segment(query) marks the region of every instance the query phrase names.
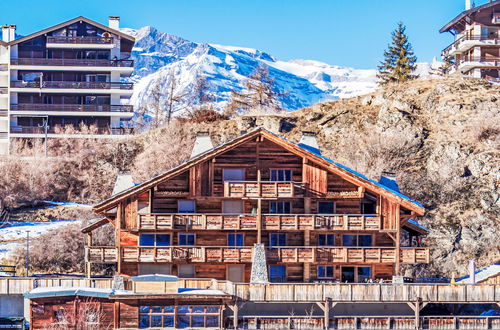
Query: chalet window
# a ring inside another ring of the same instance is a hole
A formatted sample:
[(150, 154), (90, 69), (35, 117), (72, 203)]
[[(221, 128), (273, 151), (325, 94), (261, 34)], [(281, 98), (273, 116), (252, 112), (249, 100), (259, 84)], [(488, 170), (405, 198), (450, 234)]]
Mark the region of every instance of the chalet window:
[(343, 235), (342, 239), (343, 245), (344, 246), (372, 246), (372, 235)]
[(163, 247), (170, 246), (171, 241), (171, 237), (170, 234), (140, 234), (139, 245), (142, 247)]
[(178, 265), (178, 277), (183, 278), (194, 278), (196, 277), (195, 272), (195, 266), (193, 265)]
[(244, 234), (238, 233), (229, 233), (227, 237), (227, 245), (230, 247), (243, 246), (244, 244)]
[(243, 201), (233, 200), (227, 200), (222, 202), (223, 213), (226, 214), (237, 214), (239, 215), (244, 213), (244, 205)]
[(196, 211), (196, 204), (194, 200), (179, 200), (178, 203), (178, 213), (195, 213)]
[(274, 283), (282, 283), (286, 282), (286, 266), (282, 265), (270, 265), (269, 267), (270, 281)]
[(272, 214), (290, 214), (291, 212), (292, 207), (291, 206), (291, 202), (287, 201), (271, 201), (270, 204), (269, 209), (269, 213)]
[(173, 306), (140, 306), (139, 311), (140, 314), (139, 319), (139, 328), (162, 327), (174, 327), (175, 315), (174, 317), (175, 307)]
[(335, 206), (333, 201), (318, 201), (318, 209), (317, 213), (320, 214), (334, 214), (335, 212)]
[(292, 170), (288, 169), (271, 169), (270, 172), (270, 181), (287, 182), (293, 181), (292, 180)]
[(219, 328), (219, 322), (220, 306), (185, 306), (140, 306), (139, 311), (139, 328), (161, 327), (168, 328), (166, 327), (187, 328)]
[(286, 234), (284, 233), (270, 233), (270, 244), (269, 244), (271, 247), (286, 246)]
[(318, 237), (318, 246), (334, 246), (335, 244), (335, 235), (333, 234), (319, 234)]
[(334, 266), (330, 265), (319, 265), (317, 268), (317, 277), (320, 278), (328, 278), (330, 279), (334, 277)]
[(195, 244), (195, 234), (193, 233), (179, 233), (178, 235), (179, 241), (178, 245), (185, 246), (194, 246)]
[(342, 267), (341, 276), (341, 281), (351, 283), (355, 282), (359, 283), (368, 282), (371, 278), (371, 267), (367, 267), (365, 266), (361, 267), (353, 266), (344, 266)]
[(361, 203), (361, 213), (364, 214), (376, 214), (376, 201), (365, 201)]
[(244, 181), (245, 179), (245, 170), (243, 169), (223, 169), (223, 181)]

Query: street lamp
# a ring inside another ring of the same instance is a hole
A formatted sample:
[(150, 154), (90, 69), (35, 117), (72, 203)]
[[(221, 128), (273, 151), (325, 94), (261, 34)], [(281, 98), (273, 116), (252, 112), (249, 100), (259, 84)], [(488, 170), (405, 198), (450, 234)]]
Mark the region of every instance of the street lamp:
[(27, 236), (26, 243), (26, 258), (25, 267), (26, 269), (25, 272), (27, 278), (29, 275), (29, 235), (30, 231), (28, 229), (26, 232)]

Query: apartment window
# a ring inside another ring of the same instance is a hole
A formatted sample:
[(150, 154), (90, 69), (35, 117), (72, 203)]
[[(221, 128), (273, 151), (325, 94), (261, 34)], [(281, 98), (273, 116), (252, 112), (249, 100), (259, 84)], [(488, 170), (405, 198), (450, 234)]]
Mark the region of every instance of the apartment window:
[(195, 213), (196, 211), (196, 204), (194, 200), (179, 200), (178, 203), (178, 213)]
[(319, 265), (317, 268), (317, 277), (320, 278), (328, 278), (330, 279), (334, 277), (334, 266), (330, 265)]
[(139, 243), (140, 247), (161, 247), (170, 246), (171, 238), (170, 234), (140, 234)]
[(150, 328), (154, 327), (163, 328), (219, 328), (219, 322), (220, 306), (195, 305), (197, 306), (139, 306), (139, 328)]
[(185, 246), (194, 246), (195, 244), (195, 234), (191, 233), (179, 233), (178, 236), (179, 241), (178, 245)]
[(195, 266), (193, 265), (178, 265), (178, 276), (181, 278), (195, 278)]
[(229, 233), (227, 237), (227, 245), (230, 247), (243, 246), (244, 244), (244, 234), (238, 233)]
[(292, 181), (292, 170), (288, 169), (271, 169), (270, 172), (270, 181), (288, 182)]
[(373, 241), (372, 236), (373, 235), (343, 235), (342, 239), (343, 245), (344, 246), (372, 246)]
[(274, 283), (282, 283), (286, 282), (286, 266), (282, 265), (270, 265), (269, 267), (270, 281)]
[(318, 237), (318, 246), (334, 246), (335, 244), (335, 235), (333, 234), (319, 234)]
[(273, 247), (286, 246), (286, 234), (284, 233), (271, 233), (270, 236), (270, 247)]
[(318, 207), (318, 214), (334, 214), (335, 212), (335, 206), (333, 201), (319, 201), (317, 205)]
[(292, 207), (291, 206), (291, 202), (287, 201), (271, 201), (269, 207), (269, 213), (272, 214), (290, 214), (291, 212)]
[(244, 181), (245, 179), (245, 170), (243, 169), (224, 169), (223, 172), (223, 181)]

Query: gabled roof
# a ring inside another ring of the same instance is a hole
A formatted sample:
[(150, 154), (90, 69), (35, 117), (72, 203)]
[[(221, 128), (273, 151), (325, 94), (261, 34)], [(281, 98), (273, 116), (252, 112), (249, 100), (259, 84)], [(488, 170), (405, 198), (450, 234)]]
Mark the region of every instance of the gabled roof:
[[(482, 282), (488, 279), (488, 278), (500, 275), (500, 264), (496, 264), (480, 269), (475, 272), (475, 279), (476, 283)], [(468, 275), (463, 277), (456, 280), (456, 282), (459, 282), (470, 283), (470, 275)]]
[(86, 233), (88, 233), (104, 225), (112, 222), (111, 220), (105, 217), (104, 217), (94, 221), (81, 229), (81, 232)]
[(440, 33), (446, 32), (453, 28), (454, 25), (458, 22), (464, 18), (481, 10), (500, 5), (500, 3), (498, 0), (494, 0), (494, 1), (472, 8), (461, 13), (448, 23), (439, 30)]
[(111, 28), (95, 21), (89, 19), (82, 16), (80, 16), (73, 19), (53, 26), (18, 39), (10, 42), (9, 44), (17, 44), (28, 40), (45, 34), (80, 21), (83, 21), (93, 25), (99, 28), (121, 37), (129, 40), (135, 43), (135, 39), (131, 36), (117, 30)]
[(423, 205), (403, 194), (393, 190), (388, 187), (357, 172), (322, 155), (313, 149), (294, 143), (283, 137), (262, 128), (258, 128), (197, 156), (177, 166), (142, 183), (121, 192), (101, 202), (94, 207), (95, 212), (102, 212), (114, 206), (120, 201), (133, 195), (140, 192), (146, 191), (162, 181), (167, 180), (179, 174), (193, 166), (213, 158), (261, 135), (270, 141), (299, 156), (305, 157), (319, 165), (327, 168), (331, 171), (338, 174), (351, 183), (361, 186), (392, 199), (419, 215), (423, 215), (425, 211)]

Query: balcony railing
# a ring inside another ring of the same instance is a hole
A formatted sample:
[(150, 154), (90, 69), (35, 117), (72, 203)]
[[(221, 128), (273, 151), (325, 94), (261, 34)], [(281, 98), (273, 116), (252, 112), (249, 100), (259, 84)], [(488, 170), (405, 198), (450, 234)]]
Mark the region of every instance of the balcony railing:
[(16, 58), (11, 60), (12, 65), (39, 66), (70, 66), (93, 67), (124, 67), (133, 68), (134, 64), (134, 60), (115, 60), (93, 59), (55, 59), (33, 58)]
[(90, 247), (86, 247), (85, 256), (86, 261), (94, 263), (110, 263), (117, 262), (118, 257), (117, 248), (113, 247), (105, 246), (94, 246)]
[(295, 197), (298, 195), (295, 190), (302, 192), (301, 184), (293, 182), (277, 182), (237, 181), (224, 181), (224, 197), (253, 198), (280, 198)]
[(467, 42), (470, 42), (467, 44), (470, 44), (468, 48), (472, 47), (475, 44), (477, 44), (473, 42), (476, 41), (480, 42), (480, 44), (491, 45), (500, 45), (500, 39), (495, 37), (495, 36), (486, 35), (483, 35), (479, 36), (463, 36), (459, 38), (452, 43), (443, 50), (443, 53), (446, 54), (453, 50), (457, 50), (461, 45)]
[(52, 88), (59, 89), (57, 88), (66, 89), (110, 89), (129, 90), (133, 90), (133, 83), (111, 82), (84, 82), (62, 81), (44, 81), (41, 83), (38, 81), (11, 81), (11, 88)]
[(194, 262), (198, 263), (209, 262), (240, 263), (250, 263), (252, 256), (252, 247), (210, 247), (206, 246), (180, 247), (125, 247), (121, 248), (121, 257), (124, 262)]
[(262, 221), (264, 230), (297, 230), (314, 229), (341, 230), (381, 230), (381, 218), (379, 215), (359, 214), (289, 214), (264, 214)]
[[(57, 134), (80, 135), (124, 135), (133, 134), (133, 129), (121, 128), (97, 127), (92, 127), (85, 131), (80, 130), (79, 128), (75, 128), (75, 130), (70, 132), (66, 132), (64, 127), (58, 126), (50, 126), (47, 131), (48, 134)], [(45, 132), (44, 127), (32, 126), (10, 126), (10, 133), (15, 134), (44, 134)]]
[(64, 44), (112, 44), (115, 40), (111, 37), (102, 37), (80, 36), (72, 37), (60, 36), (47, 36), (47, 43)]
[(204, 230), (257, 230), (257, 218), (255, 215), (247, 214), (167, 214), (143, 214), (138, 216), (138, 228), (146, 230), (178, 229), (180, 228)]
[[(268, 261), (288, 263), (308, 262), (331, 263), (365, 263), (369, 264), (374, 263), (395, 263), (397, 254), (396, 248), (392, 247), (322, 247), (315, 246), (313, 247), (287, 247), (271, 247), (267, 248), (266, 256)], [(429, 263), (429, 250), (426, 248), (420, 248), (406, 247), (401, 249), (400, 262), (405, 263)]]
[(85, 112), (133, 112), (133, 105), (106, 105), (84, 104), (47, 104), (25, 103), (22, 104), (11, 104), (10, 109), (13, 111), (52, 111)]

